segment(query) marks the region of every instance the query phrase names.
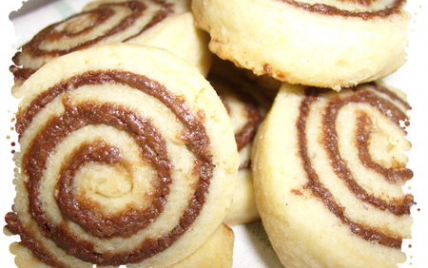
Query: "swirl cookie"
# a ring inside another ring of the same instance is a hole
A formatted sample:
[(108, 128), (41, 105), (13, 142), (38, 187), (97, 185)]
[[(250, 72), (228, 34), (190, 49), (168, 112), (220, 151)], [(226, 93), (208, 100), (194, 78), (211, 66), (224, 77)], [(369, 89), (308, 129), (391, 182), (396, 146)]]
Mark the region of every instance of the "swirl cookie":
[(190, 255), (206, 241), (223, 222), (233, 197), (239, 161), (233, 130), (225, 108), (211, 86), (196, 69), (183, 60), (161, 49), (127, 44), (117, 44), (96, 47), (71, 53), (51, 61), (30, 77), (21, 87), (27, 93), (20, 104), (16, 124), (21, 150), (16, 160), (20, 171), (16, 181), (17, 194), (13, 211), (7, 215), (7, 230), (21, 236), (21, 245), (25, 247), (40, 261), (51, 267), (61, 268), (126, 265), (130, 268), (139, 267), (167, 267)]
[(227, 215), (225, 222), (230, 225), (235, 225), (250, 222), (259, 219), (259, 214), (255, 202), (250, 158), (252, 143), (258, 128), (271, 104), (271, 99), (259, 93), (264, 92), (255, 82), (248, 80), (245, 73), (227, 62), (215, 59), (210, 73), (207, 78), (220, 97), (231, 119), (240, 156), (240, 165), (238, 175), (238, 185), (234, 196), (232, 205)]
[(257, 129), (263, 118), (263, 113), (258, 104), (251, 95), (242, 88), (242, 85), (238, 85), (225, 78), (211, 74), (208, 79), (222, 100), (230, 116), (235, 133), (235, 138), (237, 143), (240, 156), (240, 165), (238, 175), (238, 185), (235, 192), (232, 205), (227, 215), (225, 222), (231, 225), (241, 224), (259, 219), (259, 215), (254, 198), (254, 192), (251, 168), (250, 154), (253, 140), (255, 136)]
[(207, 31), (211, 36), (210, 49), (223, 59), (230, 60), (239, 66), (252, 70), (256, 75), (267, 74), (279, 80), (295, 84), (332, 88), (336, 90), (364, 82), (373, 81), (389, 74), (399, 68), (405, 61), (405, 49), (409, 16), (403, 9), (406, 0), (370, 0), (366, 1), (348, 0), (326, 0), (320, 1), (298, 0), (253, 0), (249, 1), (235, 0), (228, 1), (216, 0), (196, 0), (192, 2), (192, 7), (198, 27)]
[(117, 43), (123, 42), (150, 45), (166, 49), (187, 60), (198, 67), (205, 75), (209, 68), (211, 57), (208, 51), (206, 37), (194, 27), (193, 17), (189, 9), (189, 4), (187, 0), (182, 0), (171, 2), (158, 0), (118, 1), (98, 1), (88, 4), (83, 11), (64, 20), (53, 24), (40, 31), (29, 42), (22, 46), (21, 51), (16, 53), (13, 59), (15, 65), (10, 68), (15, 77), (15, 87), (19, 87), (26, 79), (51, 59), (79, 50), (102, 44)]
[(405, 138), (406, 133), (404, 129), (408, 124), (406, 112), (410, 107), (400, 92), (389, 89), (379, 84), (370, 83), (336, 93), (320, 89), (283, 85), (271, 110), (256, 137), (253, 159), (253, 168), (257, 203), (263, 223), (275, 250), (285, 266), (291, 268), (335, 267), (340, 268), (364, 268), (368, 267), (391, 268), (405, 260), (405, 254), (401, 252), (402, 239), (410, 237), (412, 196), (403, 192), (402, 186), (413, 176), (412, 171), (406, 168), (407, 158), (404, 152), (410, 149), (410, 144)]

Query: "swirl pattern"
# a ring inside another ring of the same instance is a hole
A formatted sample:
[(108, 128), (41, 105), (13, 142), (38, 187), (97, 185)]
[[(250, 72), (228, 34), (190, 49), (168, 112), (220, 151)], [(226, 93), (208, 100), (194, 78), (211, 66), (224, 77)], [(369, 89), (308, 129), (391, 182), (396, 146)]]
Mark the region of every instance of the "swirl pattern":
[[(299, 242), (308, 253), (307, 257), (321, 263), (327, 262), (333, 267), (342, 267), (345, 263), (343, 254), (350, 258), (359, 258), (364, 267), (391, 267), (404, 259), (400, 251), (403, 239), (409, 237), (411, 220), (410, 211), (413, 201), (413, 195), (403, 193), (402, 185), (414, 175), (406, 166), (407, 158), (404, 152), (410, 149), (410, 144), (405, 138), (405, 127), (409, 125), (406, 113), (411, 108), (400, 94), (379, 84), (369, 83), (350, 89), (343, 90), (339, 94), (316, 88), (306, 88), (284, 85), (267, 120), (257, 139), (254, 160), (257, 166), (253, 168), (256, 183), (255, 188), (260, 195), (259, 209), (264, 222), (273, 221), (272, 215), (279, 215), (275, 219), (283, 219), (283, 227), (267, 227), (269, 236), (280, 249), (284, 249), (283, 242), (287, 234), (294, 232), (302, 236), (293, 238), (286, 247)], [(283, 263), (293, 267), (306, 267), (298, 256), (300, 250), (287, 248), (290, 252), (279, 252)], [(331, 247), (336, 252), (330, 252), (329, 259), (320, 256), (311, 245), (315, 245), (321, 251)], [(283, 206), (284, 211), (272, 211), (268, 204), (273, 207)], [(359, 252), (352, 250), (344, 245), (353, 245)], [(311, 240), (314, 234), (320, 234), (318, 239)], [(309, 216), (311, 221), (302, 223)], [(281, 234), (276, 233), (278, 229), (282, 230)], [(301, 222), (297, 226), (293, 221)]]
[[(31, 250), (38, 259), (54, 267), (89, 267), (93, 264), (117, 266), (123, 264), (148, 266), (155, 265), (170, 265), (189, 255), (203, 243), (221, 223), (233, 192), (221, 193), (224, 183), (229, 184), (237, 167), (238, 154), (234, 149), (233, 131), (227, 122), (227, 115), (218, 98), (205, 80), (198, 76), (186, 85), (178, 84), (180, 74), (193, 76), (199, 72), (163, 51), (127, 45), (109, 45), (70, 54), (40, 70), (24, 85), (31, 87), (51, 71), (73, 61), (74, 70), (63, 75), (55, 82), (46, 83), (24, 99), (17, 116), (17, 126), (22, 152), (18, 161), (21, 171), (18, 181), (15, 211), (6, 216), (8, 230), (21, 236), (21, 244)], [(220, 140), (228, 145), (228, 164), (214, 147)], [(171, 61), (165, 73), (175, 73), (171, 79), (162, 72), (161, 57)], [(141, 62), (153, 62), (146, 67), (141, 67)], [(204, 110), (201, 105), (209, 100), (210, 104)], [(164, 77), (161, 83), (158, 77)]]
[(13, 58), (15, 65), (10, 68), (17, 81), (25, 80), (29, 77), (43, 65), (51, 59), (79, 50), (101, 44), (127, 42), (137, 37), (150, 28), (159, 23), (167, 17), (176, 13), (177, 9), (174, 4), (158, 0), (137, 0), (139, 1), (106, 2), (51, 25), (42, 30), (23, 46), (21, 52), (17, 52)]
[[(350, 193), (354, 194), (357, 198), (381, 210), (386, 210), (396, 215), (410, 214), (410, 208), (413, 203), (413, 197), (409, 195), (389, 200), (384, 200), (368, 193), (357, 181), (340, 151), (336, 126), (336, 121), (342, 107), (351, 103), (365, 103), (376, 109), (385, 117), (398, 126), (401, 121), (407, 120), (405, 113), (394, 104), (379, 97), (375, 93), (380, 92), (395, 100), (409, 110), (410, 106), (384, 87), (373, 84), (368, 86), (372, 91), (362, 91), (347, 97), (338, 98), (332, 97), (325, 109), (323, 120), (323, 145), (330, 160), (331, 165), (337, 177), (341, 179), (348, 188)], [(311, 190), (314, 195), (320, 197), (329, 210), (333, 213), (351, 228), (352, 232), (368, 240), (377, 242), (388, 247), (401, 248), (401, 239), (355, 222), (345, 216), (344, 209), (336, 201), (331, 193), (320, 181), (319, 176), (311, 164), (308, 147), (306, 126), (310, 109), (317, 98), (316, 93), (308, 91), (305, 99), (300, 106), (300, 114), (297, 122), (297, 128), (299, 139), (299, 151), (308, 180), (307, 188)], [(374, 126), (367, 112), (359, 111), (357, 118), (357, 127), (354, 137), (359, 158), (364, 167), (378, 173), (389, 183), (394, 183), (409, 179), (414, 175), (410, 170), (404, 167), (402, 163), (394, 164), (394, 167), (386, 168), (377, 163), (372, 161), (369, 151), (370, 129)]]

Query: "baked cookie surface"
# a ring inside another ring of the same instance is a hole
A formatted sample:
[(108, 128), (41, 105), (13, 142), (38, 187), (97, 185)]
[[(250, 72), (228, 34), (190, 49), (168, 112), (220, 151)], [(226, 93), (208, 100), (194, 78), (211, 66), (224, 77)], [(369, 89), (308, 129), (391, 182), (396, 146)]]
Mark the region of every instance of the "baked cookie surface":
[(226, 110), (213, 89), (197, 69), (181, 59), (161, 49), (127, 44), (117, 44), (96, 47), (71, 53), (50, 61), (28, 79), (21, 87), (26, 93), (19, 107), (16, 126), (21, 150), (16, 159), (19, 171), (16, 181), (17, 194), (13, 211), (6, 216), (8, 231), (21, 236), (20, 245), (25, 247), (40, 261), (49, 266), (58, 268), (126, 265), (130, 267), (168, 267), (195, 252), (223, 222), (233, 197), (239, 161), (234, 134)]
[(279, 80), (295, 84), (332, 88), (336, 90), (364, 82), (373, 81), (389, 74), (399, 68), (405, 61), (405, 47), (407, 40), (407, 25), (410, 17), (403, 9), (405, 0), (341, 1), (337, 0), (309, 1), (281, 0), (233, 0), (229, 1), (219, 0), (194, 0), (192, 6), (197, 26), (211, 34), (210, 49), (223, 59), (230, 60), (238, 66), (252, 70), (256, 75), (267, 74)]
[(233, 257), (234, 235), (233, 230), (226, 225), (227, 224), (222, 224), (210, 238), (195, 252), (191, 255), (185, 259), (174, 265), (168, 268), (192, 268), (199, 267), (222, 268), (231, 268), (233, 263)]
[(403, 239), (410, 237), (411, 218), (410, 209), (413, 204), (413, 197), (403, 191), (402, 187), (413, 175), (412, 171), (406, 168), (407, 158), (404, 152), (410, 149), (410, 143), (405, 138), (406, 133), (404, 129), (408, 118), (406, 114), (410, 107), (401, 93), (376, 83), (370, 83), (336, 93), (318, 89), (283, 84), (270, 112), (260, 128), (256, 138), (252, 157), (257, 204), (265, 228), (274, 248), (285, 267), (296, 268), (331, 267), (343, 268), (384, 267), (398, 267), (397, 263), (405, 262), (405, 254), (400, 250)]

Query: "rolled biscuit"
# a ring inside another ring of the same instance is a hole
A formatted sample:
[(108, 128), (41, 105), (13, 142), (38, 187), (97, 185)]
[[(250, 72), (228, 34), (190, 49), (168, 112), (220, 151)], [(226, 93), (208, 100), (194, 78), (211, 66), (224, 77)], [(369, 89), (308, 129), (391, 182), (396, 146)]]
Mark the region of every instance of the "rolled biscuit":
[(193, 0), (192, 7), (198, 27), (208, 32), (211, 37), (209, 48), (221, 58), (232, 61), (238, 66), (251, 70), (258, 75), (267, 74), (279, 80), (295, 84), (332, 88), (336, 90), (381, 78), (393, 72), (405, 62), (405, 48), (407, 40), (407, 27), (410, 15), (403, 10), (405, 0), (324, 0), (320, 1), (298, 0)]
[(7, 228), (10, 232), (21, 236), (21, 245), (30, 250), (37, 259), (51, 267), (62, 268), (127, 265), (127, 267), (167, 267), (189, 256), (207, 240), (223, 222), (233, 197), (239, 161), (234, 134), (226, 110), (213, 89), (197, 69), (181, 59), (161, 49), (127, 44), (116, 44), (95, 47), (71, 53), (50, 61), (24, 83), (23, 88), (27, 93), (20, 104), (16, 124), (21, 151), (16, 159), (19, 170), (16, 181), (17, 191), (13, 212), (6, 214)]
[(402, 240), (410, 237), (411, 218), (410, 209), (413, 204), (413, 195), (404, 193), (402, 185), (413, 176), (412, 171), (406, 168), (407, 158), (404, 152), (410, 149), (410, 142), (405, 139), (408, 118), (406, 114), (410, 107), (401, 93), (376, 83), (369, 83), (337, 93), (320, 89), (283, 84), (271, 110), (256, 137), (252, 159), (257, 203), (262, 220), (273, 246), (283, 264), (289, 268), (313, 268), (317, 267), (358, 268), (374, 267), (381, 268), (396, 268), (398, 263), (404, 262), (406, 256), (401, 250)]

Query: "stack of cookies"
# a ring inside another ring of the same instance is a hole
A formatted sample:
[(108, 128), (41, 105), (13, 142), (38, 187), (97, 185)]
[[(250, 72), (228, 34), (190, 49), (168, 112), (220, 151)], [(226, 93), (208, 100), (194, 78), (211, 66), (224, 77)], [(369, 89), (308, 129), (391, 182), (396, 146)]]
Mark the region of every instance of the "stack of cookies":
[(409, 106), (403, 93), (387, 87), (377, 80), (393, 72), (404, 63), (408, 15), (403, 9), (404, 1), (303, 1), (285, 0), (263, 1), (258, 0), (244, 1), (195, 0), (192, 6), (198, 26), (211, 34), (210, 49), (220, 57), (259, 75), (265, 74), (284, 82), (267, 117), (257, 135), (252, 155), (255, 197), (262, 221), (274, 248), (284, 266), (288, 268), (343, 267), (395, 267), (406, 258), (400, 250), (403, 239), (410, 236), (412, 196), (403, 193), (402, 185), (412, 177), (412, 172), (406, 168), (407, 159), (404, 153), (411, 145), (405, 138)]
[(232, 267), (234, 236), (228, 225), (242, 224), (260, 219), (281, 262), (288, 268), (393, 268), (406, 259), (401, 250), (402, 240), (410, 236), (412, 196), (401, 188), (414, 175), (407, 167), (406, 151), (410, 149), (410, 142), (406, 140), (407, 112), (411, 108), (402, 92), (378, 81), (398, 69), (404, 63), (409, 15), (403, 10), (406, 0), (325, 0), (321, 1), (267, 0), (176, 0), (102, 0), (89, 3), (81, 12), (42, 30), (15, 55), (11, 70), (16, 76), (12, 94), (22, 99), (18, 109), (16, 126), (21, 150), (17, 155), (16, 197), (12, 212), (6, 215), (6, 230), (22, 239), (10, 247), (19, 268), (120, 267), (139, 268)]

